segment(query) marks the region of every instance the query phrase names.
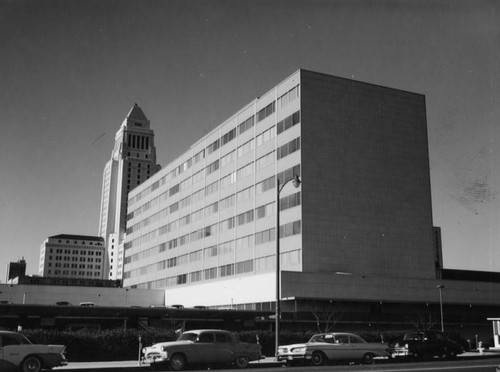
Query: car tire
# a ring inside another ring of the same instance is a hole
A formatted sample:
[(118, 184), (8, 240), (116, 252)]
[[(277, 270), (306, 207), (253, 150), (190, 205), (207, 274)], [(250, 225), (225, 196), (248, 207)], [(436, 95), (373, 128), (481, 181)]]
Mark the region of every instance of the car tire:
[(21, 371), (24, 372), (40, 372), (42, 369), (42, 363), (40, 359), (38, 357), (34, 356), (28, 356), (28, 357), (24, 359), (21, 365)]
[(170, 362), (170, 366), (171, 370), (178, 371), (179, 371), (183, 370), (186, 364), (186, 360), (184, 356), (181, 354), (175, 354), (171, 357)]
[(241, 356), (236, 357), (235, 363), (238, 369), (246, 369), (249, 365), (249, 358), (246, 356), (241, 355)]
[(314, 366), (320, 366), (325, 364), (326, 362), (326, 356), (320, 351), (316, 351), (312, 353), (311, 362)]
[(372, 364), (374, 359), (373, 360), (374, 356), (372, 353), (367, 353), (363, 355), (362, 360), (363, 364)]

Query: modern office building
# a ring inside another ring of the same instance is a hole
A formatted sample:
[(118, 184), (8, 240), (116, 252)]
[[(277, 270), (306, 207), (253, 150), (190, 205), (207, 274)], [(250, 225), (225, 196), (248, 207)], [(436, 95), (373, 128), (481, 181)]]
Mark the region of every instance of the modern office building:
[(122, 278), (123, 254), (123, 243), (126, 221), (127, 196), (128, 192), (148, 179), (160, 168), (156, 161), (156, 150), (154, 144), (154, 133), (150, 128), (150, 122), (140, 107), (136, 103), (124, 120), (115, 136), (115, 142), (111, 158), (104, 168), (99, 229), (98, 235), (104, 238), (106, 242), (107, 252), (106, 268), (107, 278), (114, 280)]
[(39, 275), (43, 277), (55, 278), (82, 279), (105, 279), (105, 246), (103, 237), (64, 234), (60, 234), (47, 238), (40, 248)]
[[(423, 95), (303, 70), (299, 70), (266, 93), (248, 104), (191, 146), (186, 152), (129, 193), (123, 283), (125, 287), (156, 289), (165, 288), (166, 303), (218, 306), (238, 304), (250, 309), (272, 309), (276, 294), (276, 236), (277, 212), (280, 218), (279, 235), (280, 242), (281, 296), (285, 306), (294, 306), (296, 310), (318, 300), (328, 303), (353, 301), (366, 307), (368, 303), (434, 303), (439, 299), (436, 284), (443, 283), (446, 287), (446, 301), (493, 304), (491, 283), (470, 283), (462, 281), (441, 281), (442, 260), (439, 229), (433, 228), (425, 99)], [(289, 181), (299, 175), (301, 183), (297, 189)], [(280, 211), (276, 210), (277, 196), (280, 201)]]

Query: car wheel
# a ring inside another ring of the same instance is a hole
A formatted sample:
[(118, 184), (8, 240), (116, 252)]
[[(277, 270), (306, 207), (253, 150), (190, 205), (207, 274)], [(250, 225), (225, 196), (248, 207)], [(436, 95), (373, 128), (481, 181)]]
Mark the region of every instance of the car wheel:
[(238, 356), (235, 361), (236, 366), (240, 369), (244, 369), (248, 367), (249, 363), (249, 358), (246, 356)]
[(186, 360), (184, 356), (180, 354), (174, 354), (171, 359), (170, 362), (170, 366), (172, 370), (177, 371), (183, 370), (186, 364)]
[(320, 366), (325, 364), (326, 360), (326, 358), (324, 354), (320, 351), (316, 351), (314, 352), (313, 353), (311, 359), (312, 364), (315, 366)]
[(29, 356), (22, 362), (21, 367), (22, 372), (40, 372), (42, 368), (42, 364), (40, 359), (37, 357), (33, 356)]
[(373, 354), (371, 353), (365, 353), (362, 358), (362, 362), (365, 364), (369, 364), (373, 363)]

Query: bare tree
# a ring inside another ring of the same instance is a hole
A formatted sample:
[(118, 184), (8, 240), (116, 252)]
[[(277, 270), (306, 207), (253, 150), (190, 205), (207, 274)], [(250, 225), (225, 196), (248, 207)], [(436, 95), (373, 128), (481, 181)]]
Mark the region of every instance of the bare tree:
[(424, 331), (431, 330), (435, 326), (437, 322), (432, 318), (432, 314), (428, 313), (427, 315), (419, 314), (418, 315), (416, 321), (412, 322), (416, 329), (420, 331)]
[(343, 314), (344, 313), (336, 311), (337, 306), (336, 302), (332, 307), (332, 301), (328, 304), (322, 303), (323, 307), (317, 302), (313, 302), (314, 306), (309, 306), (309, 309), (316, 321), (317, 329), (319, 333), (325, 333), (331, 331), (335, 325), (339, 322)]

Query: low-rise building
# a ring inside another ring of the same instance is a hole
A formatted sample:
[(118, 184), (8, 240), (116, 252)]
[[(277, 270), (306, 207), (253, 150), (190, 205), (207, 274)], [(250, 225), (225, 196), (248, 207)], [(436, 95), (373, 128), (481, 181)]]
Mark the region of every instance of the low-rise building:
[(46, 238), (40, 249), (39, 275), (43, 277), (68, 278), (95, 279), (105, 279), (104, 265), (105, 251), (104, 238), (93, 236), (74, 235), (66, 234), (60, 234)]

